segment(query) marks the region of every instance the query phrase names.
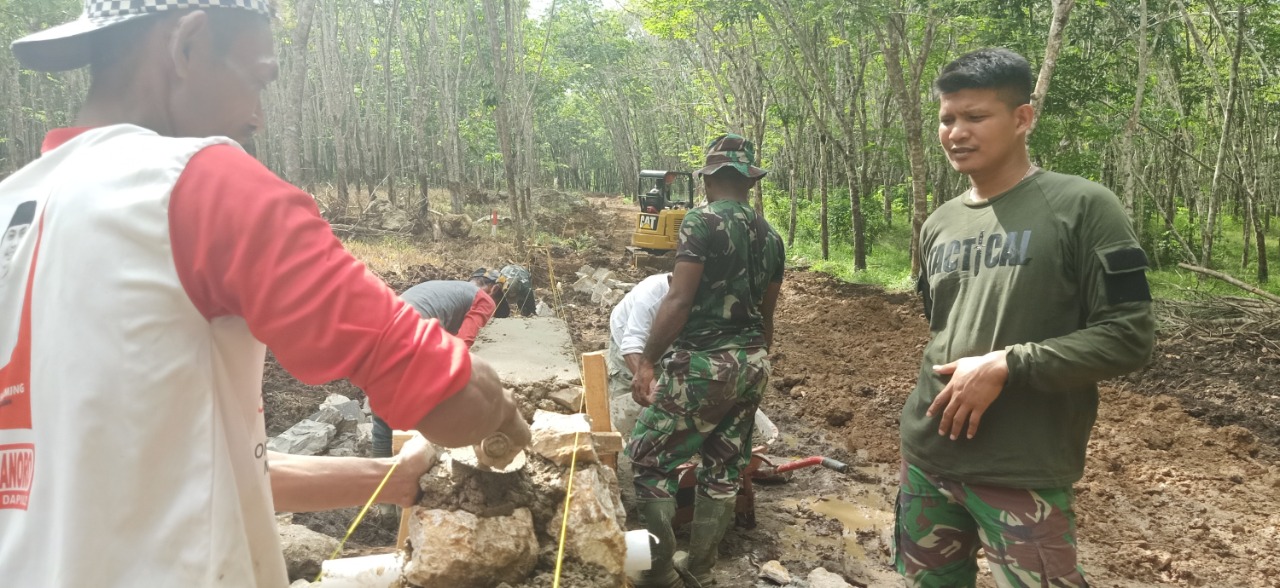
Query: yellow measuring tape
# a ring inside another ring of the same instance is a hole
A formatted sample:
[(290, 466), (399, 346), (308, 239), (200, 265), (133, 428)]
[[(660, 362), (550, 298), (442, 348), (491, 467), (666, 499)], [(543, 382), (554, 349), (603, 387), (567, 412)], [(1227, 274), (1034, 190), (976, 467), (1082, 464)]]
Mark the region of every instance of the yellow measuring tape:
[[(398, 466), (401, 458), (398, 455), (397, 458), (392, 464), (388, 471), (375, 490), (351, 524), (348, 529), (345, 535), (328, 559), (331, 560), (336, 559), (347, 541), (352, 535), (370, 508), (374, 503), (387, 482)], [(324, 573), (323, 567), (313, 582), (319, 582), (322, 578)]]

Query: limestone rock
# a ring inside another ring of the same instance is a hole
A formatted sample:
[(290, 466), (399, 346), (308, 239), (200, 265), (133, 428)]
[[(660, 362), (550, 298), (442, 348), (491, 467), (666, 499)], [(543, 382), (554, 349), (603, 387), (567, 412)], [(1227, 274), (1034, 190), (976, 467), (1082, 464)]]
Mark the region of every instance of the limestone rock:
[(597, 284), (590, 276), (584, 276), (576, 281), (572, 287), (574, 291), (585, 294), (591, 294)]
[[(574, 477), (572, 497), (570, 501), (568, 527), (569, 532), (565, 540), (566, 554), (584, 562), (598, 565), (614, 577), (615, 583), (610, 585), (622, 585), (625, 554), (625, 511), (618, 495), (618, 481), (612, 469), (597, 465), (578, 470)], [(558, 542), (561, 523), (560, 517), (555, 517), (547, 523), (545, 532)]]
[(789, 573), (783, 565), (777, 560), (771, 560), (763, 565), (760, 570), (760, 577), (764, 579), (779, 585), (785, 586), (791, 584), (791, 578)]
[(372, 431), (374, 426), (372, 422), (367, 422), (357, 425), (356, 436), (356, 448), (358, 455), (364, 456), (368, 456), (372, 454)]
[(288, 575), (291, 580), (313, 578), (320, 572), (322, 562), (330, 557), (338, 545), (337, 539), (321, 534), (301, 525), (289, 524), (278, 527)]
[(305, 419), (296, 424), (276, 437), (269, 439), (268, 448), (273, 451), (301, 455), (317, 455), (323, 453), (334, 438), (337, 430), (334, 425)]
[(310, 415), (307, 419), (313, 421), (332, 425), (336, 427), (342, 422), (343, 416), (341, 412), (332, 406), (322, 405), (316, 412)]
[(852, 586), (840, 576), (821, 567), (812, 570), (807, 578), (810, 588), (852, 588)]
[(612, 307), (617, 305), (626, 296), (626, 291), (619, 289), (611, 289), (602, 295), (601, 304), (604, 306)]
[(590, 433), (591, 429), (585, 415), (581, 413), (563, 415), (541, 410), (537, 410), (530, 428), (532, 434), (531, 451), (561, 466), (566, 466), (571, 462), (575, 448), (578, 453), (577, 460), (579, 464), (596, 463), (598, 459)]
[(576, 275), (580, 278), (592, 276), (596, 270), (592, 266), (588, 265), (583, 265), (576, 271)]
[(596, 283), (591, 292), (592, 302), (602, 304), (605, 294), (609, 292), (610, 288), (606, 285), (602, 283)]
[(409, 519), (409, 540), (413, 549), (411, 558), (405, 566), (404, 577), (418, 586), (447, 586), (453, 588), (488, 588), (504, 582), (514, 584), (522, 582), (532, 571), (537, 562), (538, 546), (530, 510), (523, 508), (516, 509), (510, 516), (488, 517), (482, 518), (464, 511), (451, 511), (413, 507)]
[(565, 387), (552, 392), (547, 396), (560, 406), (569, 410), (580, 410), (582, 401), (583, 389), (576, 387)]
[(592, 279), (598, 283), (602, 283), (608, 280), (613, 279), (616, 277), (614, 272), (606, 268), (598, 268), (592, 275)]

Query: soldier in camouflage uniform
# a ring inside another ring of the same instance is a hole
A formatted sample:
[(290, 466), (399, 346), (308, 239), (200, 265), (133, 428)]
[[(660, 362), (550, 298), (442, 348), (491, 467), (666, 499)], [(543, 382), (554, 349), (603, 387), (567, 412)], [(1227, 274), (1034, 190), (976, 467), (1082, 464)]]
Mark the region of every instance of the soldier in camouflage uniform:
[[(748, 204), (749, 190), (767, 173), (754, 165), (753, 143), (738, 135), (725, 134), (710, 143), (705, 167), (694, 173), (704, 178), (708, 203), (689, 211), (683, 220), (671, 286), (658, 311), (633, 381), (632, 395), (643, 409), (626, 450), (633, 463), (637, 504), (646, 521), (646, 527), (659, 541), (652, 547), (653, 567), (639, 578), (638, 586), (709, 586), (719, 544), (733, 516), (740, 474), (749, 462), (755, 414), (771, 371), (767, 357), (772, 337), (772, 317), (783, 278), (784, 248), (778, 233)], [(701, 456), (687, 564), (682, 575), (673, 567), (674, 535), (671, 522), (676, 510), (677, 467), (696, 455)], [(654, 385), (655, 363), (662, 365)]]

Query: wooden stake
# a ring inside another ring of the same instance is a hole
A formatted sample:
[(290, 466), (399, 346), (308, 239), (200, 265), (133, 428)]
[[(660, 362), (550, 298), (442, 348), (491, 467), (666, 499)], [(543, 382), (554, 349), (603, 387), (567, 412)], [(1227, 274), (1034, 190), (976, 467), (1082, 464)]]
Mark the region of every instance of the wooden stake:
[[(608, 393), (608, 378), (605, 351), (597, 351), (582, 354), (584, 394), (587, 414), (589, 418), (593, 432), (606, 433), (613, 432), (610, 413), (610, 401)], [(617, 465), (617, 458), (616, 453), (600, 454), (601, 462), (616, 469)]]
[[(408, 525), (410, 513), (410, 509), (402, 509), (401, 517), (396, 541), (394, 545), (398, 549), (403, 550), (406, 546), (408, 531)], [(407, 442), (414, 437), (421, 435), (416, 431), (409, 432), (403, 431), (393, 431), (392, 442), (392, 455), (398, 455), (400, 451)]]

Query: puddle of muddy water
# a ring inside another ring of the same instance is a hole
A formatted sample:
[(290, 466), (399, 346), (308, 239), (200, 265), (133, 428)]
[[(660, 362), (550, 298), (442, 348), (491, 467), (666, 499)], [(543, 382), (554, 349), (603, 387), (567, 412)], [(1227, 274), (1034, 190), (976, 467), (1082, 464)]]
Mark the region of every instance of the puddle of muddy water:
[(793, 507), (802, 507), (815, 513), (837, 519), (844, 527), (843, 535), (845, 551), (854, 560), (865, 563), (870, 559), (866, 550), (859, 541), (859, 534), (874, 533), (878, 535), (882, 530), (889, 528), (893, 521), (892, 508), (883, 497), (871, 494), (866, 494), (848, 497), (822, 496), (791, 501)]

